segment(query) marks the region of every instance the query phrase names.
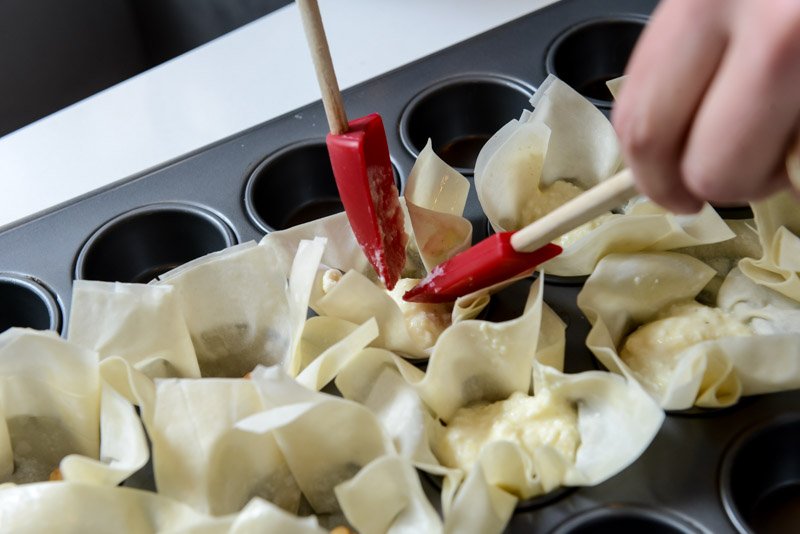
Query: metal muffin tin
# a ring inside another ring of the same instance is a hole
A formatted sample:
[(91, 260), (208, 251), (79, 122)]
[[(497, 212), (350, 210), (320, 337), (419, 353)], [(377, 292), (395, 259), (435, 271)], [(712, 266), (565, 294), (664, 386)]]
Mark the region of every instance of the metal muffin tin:
[[(239, 242), (260, 239), (265, 233), (340, 209), (323, 142), (328, 127), (322, 106), (317, 102), (0, 231), (0, 330), (15, 325), (66, 331), (73, 279), (84, 278), (139, 282), (175, 265)], [(599, 486), (562, 491), (520, 505), (506, 530), (513, 533), (653, 532), (674, 533), (795, 532), (800, 528), (800, 391), (746, 398), (731, 409), (669, 414), (655, 441), (631, 467)], [(657, 0), (565, 0), (346, 91), (343, 98), (351, 118), (378, 111), (383, 117), (392, 159), (401, 189), (427, 136), (441, 155), (471, 179), (472, 163), (483, 140), (518, 113), (550, 70), (580, 89), (606, 114), (611, 106), (607, 96), (596, 90), (600, 79), (619, 76), (632, 46)], [(566, 371), (575, 372), (600, 368), (583, 343), (590, 327), (574, 303), (582, 280), (546, 284), (545, 299), (568, 324)], [(495, 297), (486, 316), (499, 321), (519, 313), (530, 281), (519, 282)], [(465, 214), (473, 224), (475, 241), (484, 238), (490, 231), (473, 188)], [(438, 488), (428, 477), (420, 478), (434, 504), (438, 503)], [(144, 472), (133, 478), (149, 480)]]

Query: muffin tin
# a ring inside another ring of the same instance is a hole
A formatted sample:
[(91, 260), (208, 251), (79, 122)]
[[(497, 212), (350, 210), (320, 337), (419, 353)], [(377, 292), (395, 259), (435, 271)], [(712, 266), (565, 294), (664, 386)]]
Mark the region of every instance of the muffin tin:
[[(324, 144), (327, 123), (322, 106), (317, 102), (113, 185), (0, 232), (0, 331), (13, 325), (66, 331), (73, 280), (83, 278), (140, 283), (178, 264), (239, 242), (260, 239), (265, 233), (341, 210)], [(800, 391), (743, 399), (738, 406), (725, 410), (669, 414), (655, 441), (631, 467), (601, 485), (558, 492), (519, 506), (506, 530), (513, 533), (654, 532), (674, 533), (793, 532), (800, 522)], [(548, 71), (554, 73), (584, 93), (606, 114), (611, 107), (610, 96), (603, 92), (603, 81), (620, 75), (631, 50), (657, 0), (565, 0), (344, 92), (344, 101), (351, 117), (379, 111), (387, 128), (388, 145), (401, 191), (416, 155), (430, 136), (437, 153), (469, 178), (481, 144), (509, 119), (516, 118)], [(581, 279), (547, 282), (545, 299), (568, 324), (566, 371), (575, 372), (599, 368), (583, 343), (590, 327), (575, 303)], [(486, 314), (497, 321), (519, 313), (530, 281), (520, 281), (495, 297)], [(472, 188), (465, 214), (472, 222), (476, 242), (491, 232)], [(438, 503), (438, 487), (427, 477), (420, 478), (433, 503)]]

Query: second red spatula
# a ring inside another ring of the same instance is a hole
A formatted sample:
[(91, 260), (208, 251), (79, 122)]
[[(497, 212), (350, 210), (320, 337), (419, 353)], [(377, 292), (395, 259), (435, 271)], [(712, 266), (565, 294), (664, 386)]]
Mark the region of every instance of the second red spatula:
[(316, 0), (297, 0), (320, 87), (330, 130), (326, 140), (337, 188), (355, 237), (369, 261), (388, 289), (392, 289), (399, 278), (405, 262), (405, 248), (407, 237), (404, 229), (403, 214), (394, 178), (384, 129), (380, 116), (375, 113), (348, 122), (339, 90), (318, 6)]
[(637, 193), (631, 170), (625, 169), (516, 232), (502, 232), (485, 239), (474, 246), (435, 267), (427, 277), (403, 296), (406, 301), (427, 303), (450, 302), (461, 296), (499, 283), (532, 270), (538, 265), (558, 255), (563, 249), (550, 241), (632, 198)]

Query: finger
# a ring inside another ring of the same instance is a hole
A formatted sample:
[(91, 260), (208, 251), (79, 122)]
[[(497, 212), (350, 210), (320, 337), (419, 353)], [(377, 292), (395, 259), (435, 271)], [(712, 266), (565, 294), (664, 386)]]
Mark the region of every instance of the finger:
[(791, 188), (791, 183), (788, 175), (785, 169), (783, 169), (770, 177), (765, 183), (763, 188), (759, 191), (752, 195), (749, 201), (758, 201), (768, 197), (782, 190)]
[(644, 194), (673, 211), (682, 212), (696, 212), (702, 204), (683, 184), (680, 172), (680, 156), (697, 107), (717, 68), (726, 46), (728, 20), (719, 14), (727, 12), (727, 0), (705, 0), (701, 2), (690, 2), (683, 0), (667, 0), (660, 5), (637, 45), (627, 69), (628, 78), (623, 86), (619, 99), (612, 114), (612, 120), (619, 134), (625, 159), (637, 178), (637, 183)]
[(762, 200), (771, 196), (779, 191), (786, 189), (791, 189), (791, 183), (785, 170), (777, 172), (766, 179), (759, 190), (750, 195), (746, 198), (738, 198), (731, 200), (718, 200), (712, 201), (715, 207), (739, 207), (747, 205), (748, 203)]
[[(705, 95), (698, 112), (684, 152), (681, 170), (689, 192), (715, 203), (740, 203), (762, 197), (789, 183), (776, 177), (787, 177), (785, 170), (786, 152), (800, 117), (800, 41), (787, 13), (778, 9), (749, 9), (745, 1), (738, 14), (730, 44), (716, 76)], [(800, 9), (795, 9), (800, 21)]]

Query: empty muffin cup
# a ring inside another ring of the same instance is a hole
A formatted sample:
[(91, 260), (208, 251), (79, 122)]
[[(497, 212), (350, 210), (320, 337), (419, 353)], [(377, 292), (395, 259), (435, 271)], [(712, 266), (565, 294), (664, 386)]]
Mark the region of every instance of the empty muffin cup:
[(550, 534), (639, 534), (645, 532), (649, 534), (699, 534), (702, 530), (671, 513), (642, 505), (626, 505), (619, 504), (600, 507), (572, 516), (553, 530)]
[[(250, 175), (245, 187), (245, 204), (247, 212), (253, 222), (264, 232), (285, 229), (343, 211), (326, 144), (323, 138), (304, 141), (288, 146), (263, 160)], [(400, 186), (397, 170), (393, 167), (396, 183), (399, 191)]]
[(12, 327), (22, 327), (40, 330), (59, 330), (61, 323), (60, 309), (52, 293), (41, 283), (29, 277), (10, 273), (0, 273), (0, 333)]
[(426, 89), (413, 98), (404, 110), (400, 120), (400, 135), (405, 148), (416, 157), (431, 138), (433, 151), (447, 163), (463, 174), (471, 174), (479, 152), (488, 139), (510, 120), (519, 117), (523, 109), (529, 106), (528, 102), (533, 91), (520, 82), (504, 77), (485, 75), (456, 78), (444, 81)]
[(595, 19), (573, 26), (556, 38), (548, 50), (546, 57), (546, 69), (579, 92), (597, 106), (608, 108), (612, 105), (612, 96), (606, 85), (607, 81), (623, 75), (629, 58), (640, 35), (646, 24), (646, 19), (637, 16)]
[(720, 472), (720, 488), (723, 505), (734, 527), (741, 533), (754, 533), (765, 534), (795, 532), (800, 524), (800, 411), (784, 415), (750, 429), (736, 439), (724, 456)]
[(77, 279), (82, 279), (118, 282), (145, 283), (184, 263), (235, 244), (237, 239), (229, 226), (218, 215), (197, 206), (174, 203), (165, 203), (142, 207), (123, 214), (105, 224), (93, 233), (79, 253), (76, 263), (75, 275)]

